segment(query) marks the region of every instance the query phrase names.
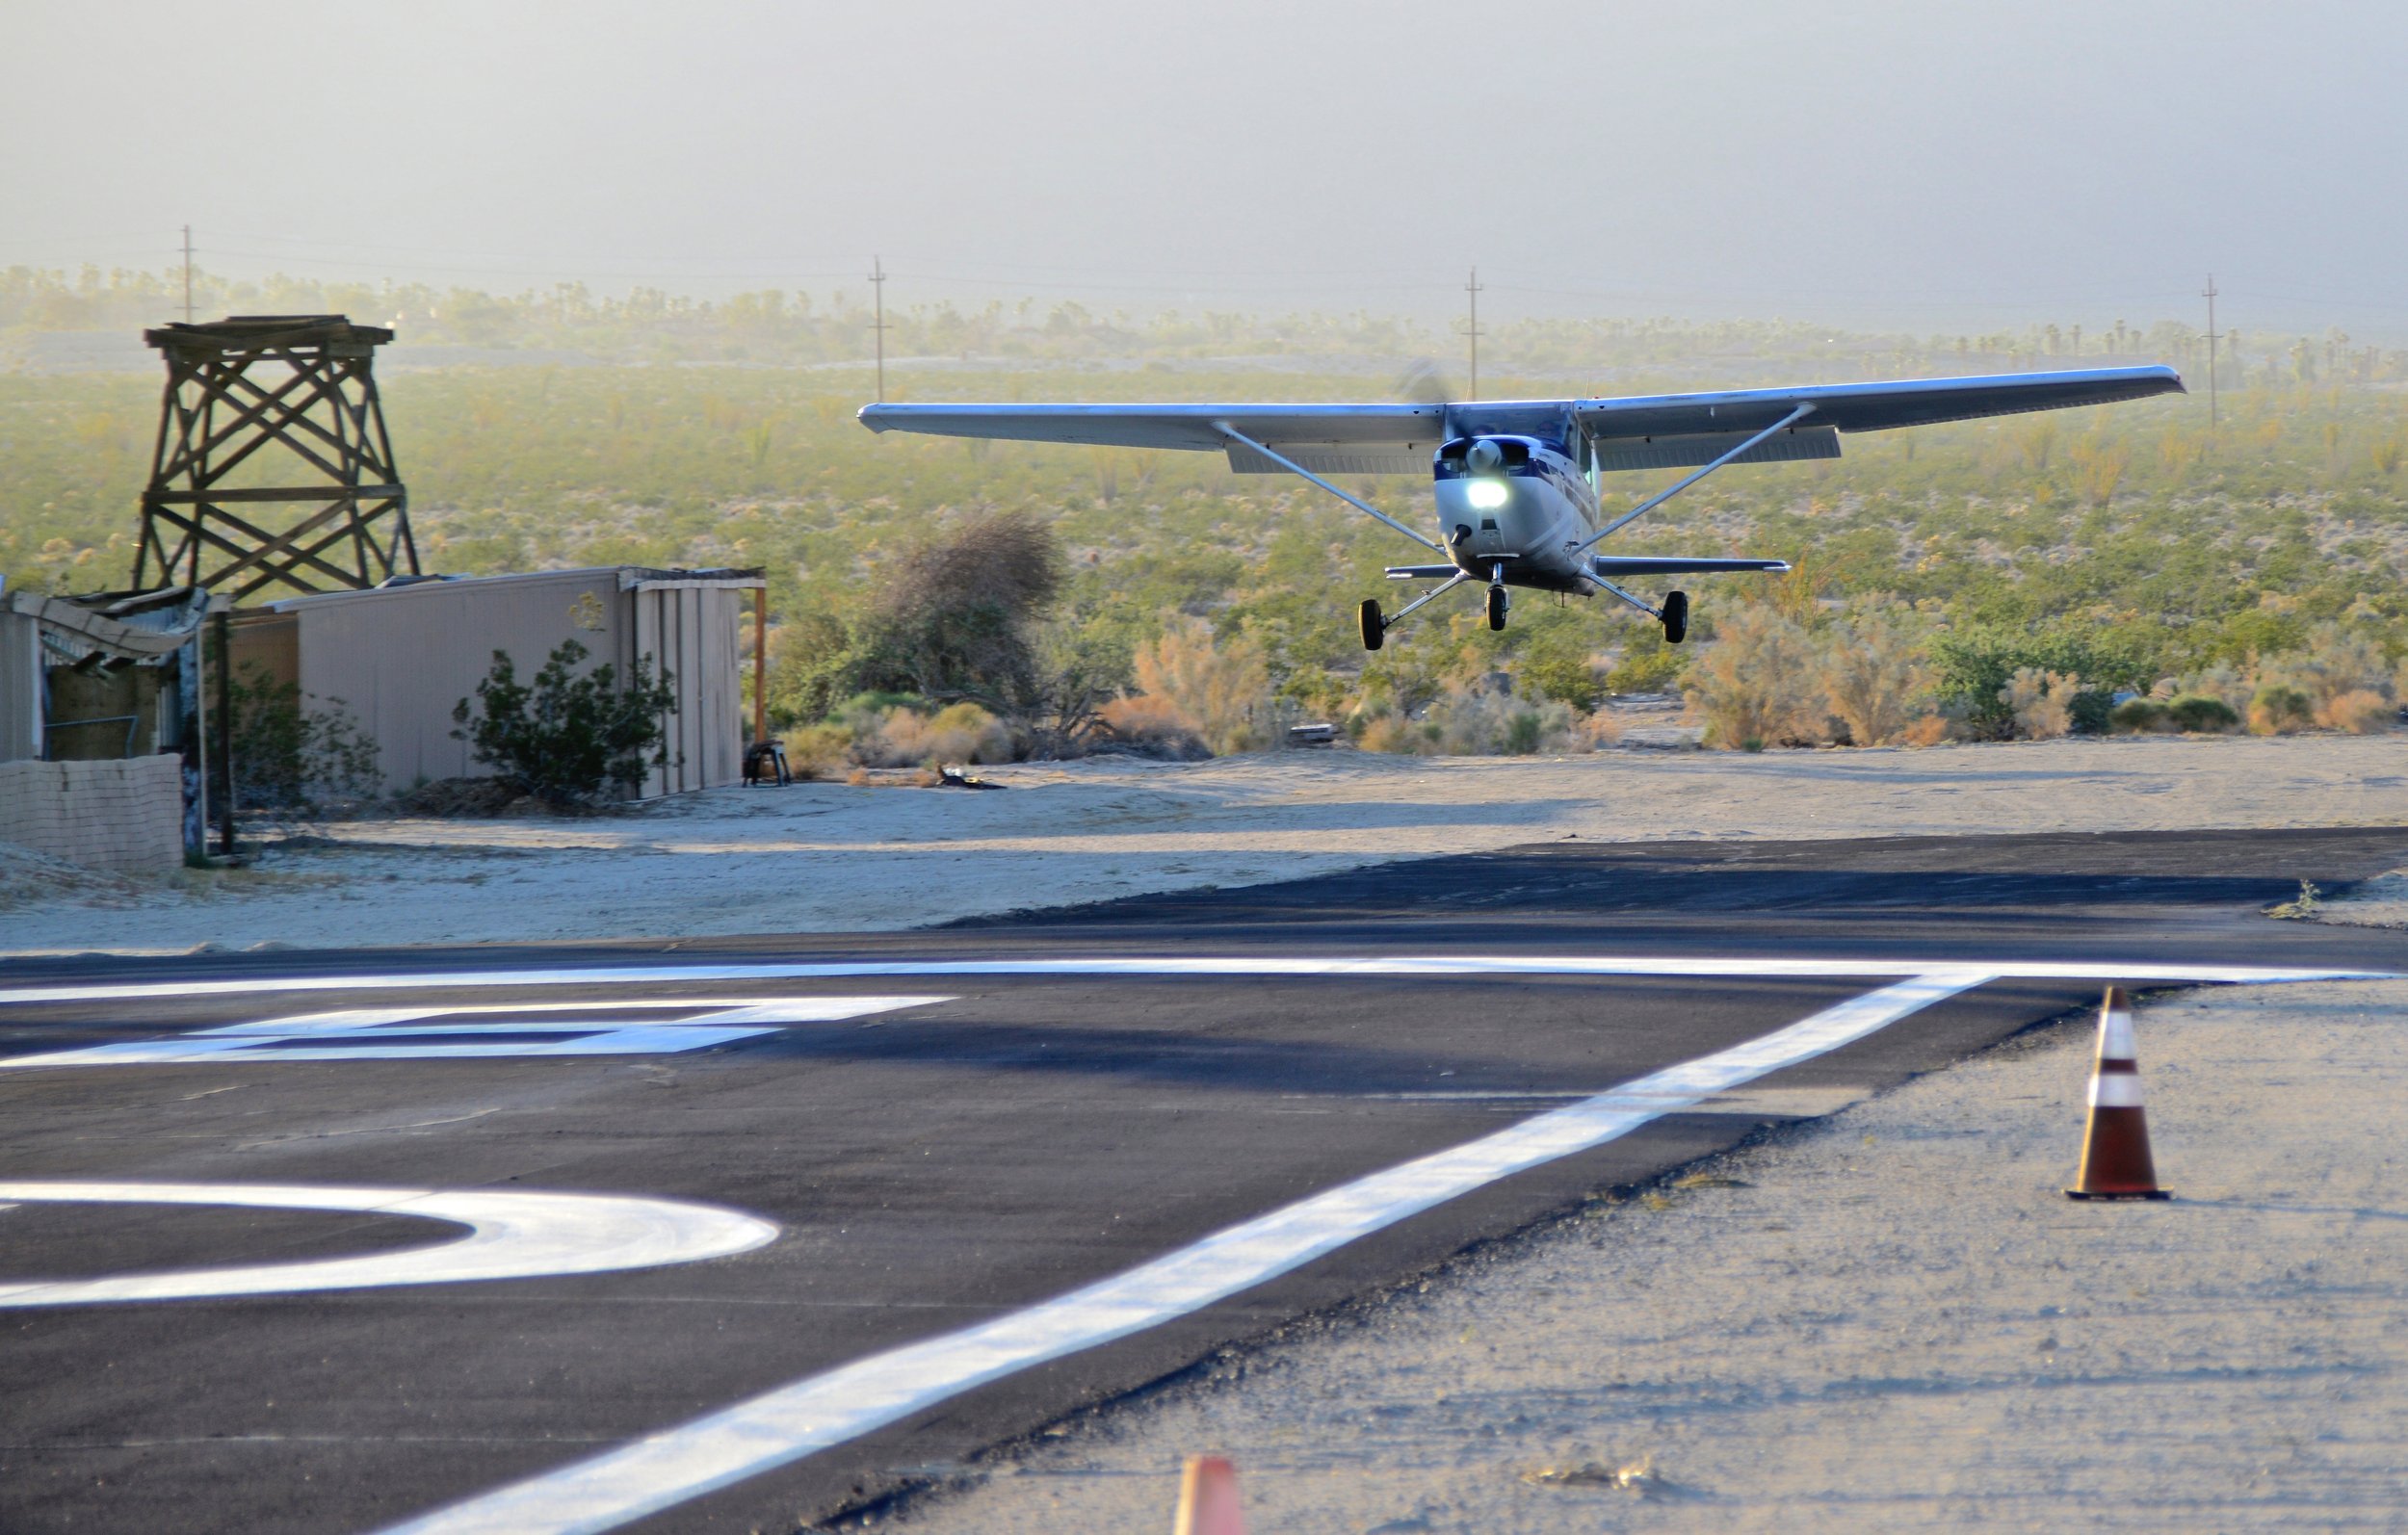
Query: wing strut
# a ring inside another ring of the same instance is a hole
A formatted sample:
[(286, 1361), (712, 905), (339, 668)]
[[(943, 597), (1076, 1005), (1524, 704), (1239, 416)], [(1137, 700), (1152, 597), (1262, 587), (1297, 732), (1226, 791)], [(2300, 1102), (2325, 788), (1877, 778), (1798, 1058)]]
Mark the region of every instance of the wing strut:
[(1781, 431), (1797, 424), (1816, 409), (1814, 403), (1802, 403), (1781, 420), (1762, 430), (1608, 524), (1570, 552), (1575, 555), (1582, 553), (1620, 528), (1635, 520)]
[(1445, 553), (1445, 546), (1403, 524), (1261, 443), (1239, 432), (1227, 421), (1215, 421), (1212, 429), (1226, 439), (1243, 445), (1347, 502), (1378, 521), (1433, 550)]

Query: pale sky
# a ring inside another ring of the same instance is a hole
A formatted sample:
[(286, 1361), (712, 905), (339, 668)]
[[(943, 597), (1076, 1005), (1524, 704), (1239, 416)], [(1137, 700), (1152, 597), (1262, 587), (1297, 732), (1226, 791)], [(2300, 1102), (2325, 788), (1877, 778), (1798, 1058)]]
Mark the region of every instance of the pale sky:
[(1675, 4), (957, 3), (266, 3), (262, 0), (8, 0), (0, 9), (0, 265), (163, 265), (188, 220), (207, 268), (522, 289), (572, 277), (615, 293), (641, 282), (709, 296), (752, 286), (857, 291), (873, 252), (896, 274), (889, 299), (1076, 297), (1095, 307), (1458, 313), (1465, 267), (1480, 265), (1488, 314), (1773, 315), (1928, 330), (2198, 316), (2196, 291), (2213, 271), (2230, 324), (2405, 336), (2407, 6), (2227, 0), (1850, 0)]

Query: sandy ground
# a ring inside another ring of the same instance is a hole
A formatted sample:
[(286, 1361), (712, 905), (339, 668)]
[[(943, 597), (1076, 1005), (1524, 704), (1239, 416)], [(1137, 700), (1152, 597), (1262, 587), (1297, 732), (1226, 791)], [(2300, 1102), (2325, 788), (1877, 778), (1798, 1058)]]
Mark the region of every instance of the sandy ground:
[(964, 1484), (877, 1522), (925, 1534), (1167, 1529), (1184, 1454), (1231, 1455), (1255, 1532), (1921, 1529), (2395, 1530), (2408, 1526), (2408, 1157), (2396, 1130), (2408, 1084), (2408, 981), (2188, 993), (2142, 1008), (2137, 1024), (2159, 1174), (2180, 1196), (2171, 1204), (2074, 1205), (2058, 1192), (2075, 1168), (2092, 1028), (2087, 1020), (2029, 1032), (1992, 1053), (1714, 1162), (1653, 1194), (1610, 1204), (1465, 1260), (1413, 1288), (1223, 1362), (1211, 1375), (1080, 1419), (973, 1470)]
[(256, 869), (226, 874), (180, 873), (171, 886), (106, 879), (75, 894), (24, 860), (0, 860), (0, 953), (186, 951), (197, 947), (315, 947), (893, 929), (962, 916), (1184, 888), (1264, 882), (1392, 859), (1576, 837), (1631, 840), (1831, 837), (2058, 830), (2408, 824), (2408, 743), (2396, 737), (2306, 737), (2278, 740), (2154, 738), (1754, 755), (1626, 749), (1565, 759), (1409, 759), (1339, 750), (1289, 752), (1184, 765), (1103, 761), (981, 769), (1009, 789), (997, 793), (815, 784), (694, 794), (608, 818), (479, 821), (373, 820), (316, 827), (331, 844), (272, 852)]

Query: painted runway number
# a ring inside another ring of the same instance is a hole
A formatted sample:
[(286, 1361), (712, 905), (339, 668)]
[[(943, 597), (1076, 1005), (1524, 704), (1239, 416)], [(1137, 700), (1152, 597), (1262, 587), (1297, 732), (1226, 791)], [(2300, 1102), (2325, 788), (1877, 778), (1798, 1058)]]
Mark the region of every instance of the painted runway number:
[(38, 1054), (0, 1060), (0, 1068), (59, 1067), (219, 1062), (427, 1059), (667, 1054), (689, 1052), (775, 1032), (789, 1026), (831, 1023), (955, 1000), (943, 995), (655, 1000), (473, 1005), (417, 1004), (316, 1012), (214, 1028), (169, 1038)]

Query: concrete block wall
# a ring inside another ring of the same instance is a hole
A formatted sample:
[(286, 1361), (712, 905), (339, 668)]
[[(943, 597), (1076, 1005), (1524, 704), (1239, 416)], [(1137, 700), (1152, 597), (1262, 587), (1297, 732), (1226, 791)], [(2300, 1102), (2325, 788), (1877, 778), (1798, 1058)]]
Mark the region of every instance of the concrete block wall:
[(116, 872), (161, 872), (179, 867), (183, 859), (181, 762), (175, 755), (158, 755), (121, 760), (49, 762), (27, 760), (0, 763), (0, 839), (88, 867)]

